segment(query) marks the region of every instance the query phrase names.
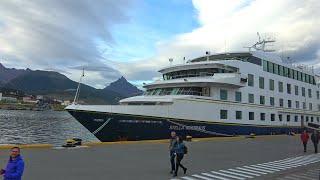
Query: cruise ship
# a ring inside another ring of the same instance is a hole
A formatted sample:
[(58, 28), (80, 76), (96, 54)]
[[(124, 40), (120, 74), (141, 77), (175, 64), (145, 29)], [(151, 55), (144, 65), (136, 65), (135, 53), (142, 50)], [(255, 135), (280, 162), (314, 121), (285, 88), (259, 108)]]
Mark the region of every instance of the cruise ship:
[(298, 133), (309, 123), (319, 124), (320, 112), (320, 76), (307, 66), (297, 65), (283, 61), (276, 53), (265, 50), (265, 45), (269, 42), (264, 40), (258, 42), (247, 51), (215, 54), (206, 53), (204, 56), (189, 60), (181, 64), (168, 66), (158, 71), (162, 74), (162, 79), (143, 86), (146, 90), (144, 94), (120, 100), (119, 105), (81, 105), (74, 103), (65, 108), (68, 112), (101, 141), (137, 140), (164, 139), (168, 138), (171, 131), (175, 131), (182, 136), (203, 137), (248, 135), (252, 133), (258, 135), (285, 134), (293, 132)]

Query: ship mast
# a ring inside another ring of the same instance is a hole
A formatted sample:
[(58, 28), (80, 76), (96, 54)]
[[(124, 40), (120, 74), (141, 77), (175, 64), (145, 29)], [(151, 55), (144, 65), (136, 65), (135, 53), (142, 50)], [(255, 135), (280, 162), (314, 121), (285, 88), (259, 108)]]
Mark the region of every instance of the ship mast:
[(82, 80), (82, 79), (84, 76), (84, 67), (83, 67), (81, 76), (80, 77), (78, 85), (74, 99), (72, 104), (76, 104), (78, 100), (80, 92), (80, 87)]

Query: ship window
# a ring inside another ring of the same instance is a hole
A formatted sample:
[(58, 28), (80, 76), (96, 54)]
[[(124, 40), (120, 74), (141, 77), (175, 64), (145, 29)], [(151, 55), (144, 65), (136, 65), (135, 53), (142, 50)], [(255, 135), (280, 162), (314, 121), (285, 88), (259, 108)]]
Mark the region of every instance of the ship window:
[(195, 69), (183, 70), (172, 72), (167, 73), (163, 75), (164, 80), (176, 79), (181, 78), (190, 77), (207, 76), (212, 76), (216, 73), (233, 73), (238, 72), (238, 69), (233, 67), (225, 67), (229, 69), (213, 68), (209, 68)]
[(279, 75), (279, 65), (275, 64), (274, 65), (274, 73)]
[(281, 97), (279, 100), (279, 106), (282, 107), (283, 107), (283, 101), (284, 101)]
[(299, 101), (296, 101), (295, 104), (296, 104), (296, 108), (299, 109), (300, 108), (299, 105)]
[(310, 76), (306, 74), (306, 82), (309, 83), (310, 83)]
[(273, 73), (274, 73), (273, 68), (274, 67), (272, 62), (268, 62), (268, 72)]
[(271, 114), (270, 119), (272, 120), (270, 121), (275, 121), (275, 114)]
[(289, 71), (287, 67), (284, 67), (284, 76), (287, 77), (289, 76)]
[(161, 93), (161, 89), (156, 89), (153, 94), (154, 95), (159, 95)]
[(312, 103), (309, 103), (309, 110), (312, 110)]
[(249, 112), (249, 120), (254, 120), (254, 112)]
[(235, 99), (237, 102), (241, 102), (242, 101), (241, 92), (235, 92)]
[(298, 116), (296, 116), (298, 115), (294, 116), (294, 121), (297, 122), (298, 122)]
[(298, 71), (294, 70), (294, 79), (298, 80)]
[(225, 119), (229, 118), (227, 117), (228, 115), (228, 111), (226, 110), (220, 110), (220, 119)]
[(287, 122), (291, 121), (290, 120), (290, 115), (287, 115)]
[(268, 61), (265, 61), (264, 59), (263, 64), (263, 71), (268, 71)]
[(319, 91), (316, 92), (317, 98), (318, 99), (320, 99), (320, 95)]
[(263, 105), (265, 104), (265, 96), (260, 96), (260, 104)]
[(320, 121), (318, 116), (317, 118), (317, 122), (319, 122)]
[(228, 98), (228, 94), (227, 90), (223, 89), (220, 89), (220, 99), (223, 100), (227, 100)]
[(254, 64), (262, 66), (261, 65), (261, 59), (253, 56), (249, 56), (251, 57), (247, 58), (247, 62), (253, 63)]
[(248, 86), (252, 86), (253, 88), (254, 84), (254, 75), (250, 74), (248, 74)]
[(284, 120), (282, 118), (282, 114), (280, 114), (278, 115), (279, 121), (280, 121)]
[(291, 84), (287, 84), (287, 93), (290, 94), (291, 94)]
[(265, 113), (260, 113), (260, 120), (263, 121), (265, 120)]
[(259, 87), (260, 89), (264, 89), (264, 78), (263, 77), (259, 77)]
[(180, 88), (173, 88), (172, 93), (171, 91), (171, 95), (177, 95)]
[(288, 108), (291, 108), (292, 106), (292, 101), (290, 100), (288, 100)]
[(249, 94), (248, 97), (248, 102), (250, 103), (254, 103), (254, 94)]
[(284, 76), (284, 67), (280, 65), (279, 68), (279, 74), (282, 76)]
[(316, 84), (315, 79), (312, 75), (312, 84), (316, 85), (314, 84)]
[(294, 79), (294, 70), (293, 69), (289, 69), (289, 77), (293, 79)]
[(272, 106), (276, 105), (274, 103), (274, 97), (270, 97), (270, 105)]
[(167, 95), (191, 95), (202, 96), (202, 88), (198, 87), (181, 87), (179, 88), (160, 88), (147, 90), (144, 94), (145, 95), (158, 96), (158, 95), (162, 96)]
[(279, 92), (283, 92), (283, 82), (280, 82), (279, 80), (278, 85)]
[(298, 80), (301, 81), (302, 81), (302, 73), (298, 71)]
[(299, 95), (299, 87), (295, 85), (295, 95)]
[(309, 98), (312, 98), (312, 93), (311, 89), (308, 89), (308, 94)]
[(302, 87), (302, 96), (305, 97), (305, 89), (306, 88)]
[(305, 82), (306, 80), (306, 74), (302, 73), (302, 81)]
[(273, 91), (274, 89), (274, 80), (270, 79), (269, 80), (269, 89)]
[(238, 120), (242, 119), (242, 111), (236, 111), (236, 119)]

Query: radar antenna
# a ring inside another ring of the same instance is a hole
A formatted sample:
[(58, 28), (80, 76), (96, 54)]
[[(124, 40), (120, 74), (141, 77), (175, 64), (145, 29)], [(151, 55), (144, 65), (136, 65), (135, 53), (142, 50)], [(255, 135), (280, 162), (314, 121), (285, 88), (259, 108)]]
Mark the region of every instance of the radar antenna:
[(267, 46), (265, 46), (269, 43), (273, 43), (275, 42), (275, 38), (273, 38), (270, 36), (265, 36), (267, 37), (262, 39), (259, 32), (257, 32), (258, 40), (258, 42), (257, 42), (251, 46), (245, 47), (246, 49), (247, 47), (250, 53), (252, 48), (256, 50), (257, 51), (269, 52), (273, 52), (276, 50), (270, 49), (266, 49)]
[(170, 66), (172, 66), (173, 60), (173, 58), (169, 58)]

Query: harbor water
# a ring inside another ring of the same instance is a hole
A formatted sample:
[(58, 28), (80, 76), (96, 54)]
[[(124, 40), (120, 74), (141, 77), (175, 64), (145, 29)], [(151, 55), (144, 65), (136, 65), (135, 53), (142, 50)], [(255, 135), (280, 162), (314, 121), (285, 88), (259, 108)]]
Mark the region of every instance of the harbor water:
[(65, 111), (34, 111), (4, 110), (0, 110), (0, 144), (29, 144), (46, 143), (55, 145), (59, 145), (63, 144), (66, 139), (71, 138), (81, 138), (85, 142), (93, 142), (100, 141), (86, 129), (70, 115)]

